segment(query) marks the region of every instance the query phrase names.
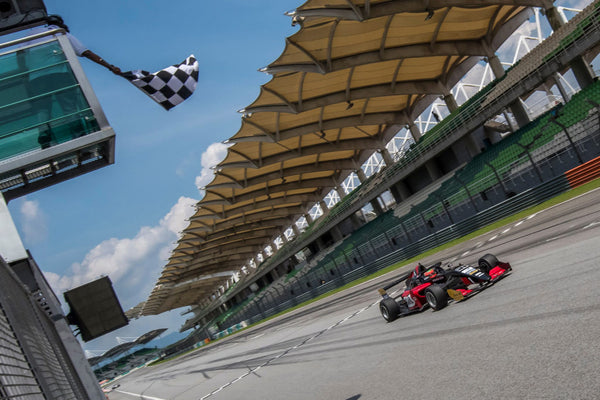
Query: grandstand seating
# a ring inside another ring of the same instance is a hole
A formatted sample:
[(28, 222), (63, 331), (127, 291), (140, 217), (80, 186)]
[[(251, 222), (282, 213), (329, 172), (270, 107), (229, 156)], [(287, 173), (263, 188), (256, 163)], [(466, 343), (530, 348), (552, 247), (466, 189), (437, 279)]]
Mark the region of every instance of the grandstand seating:
[[(391, 238), (407, 236), (401, 231), (393, 228), (404, 225), (415, 237), (427, 232), (427, 221), (437, 219), (436, 223), (431, 223), (438, 229), (451, 223), (473, 214), (474, 210), (486, 208), (507, 198), (510, 194), (498, 189), (499, 182), (494, 173), (504, 172), (516, 163), (525, 162), (523, 145), (529, 145), (529, 151), (533, 152), (562, 134), (562, 129), (559, 125), (551, 123), (551, 119), (555, 118), (562, 124), (569, 127), (577, 123), (588, 115), (593, 106), (589, 101), (596, 102), (600, 101), (600, 81), (573, 96), (571, 101), (564, 106), (554, 108), (477, 156), (467, 165), (455, 172), (454, 177), (446, 180), (439, 188), (423, 201), (412, 207), (409, 213), (400, 218), (396, 217), (392, 210), (385, 212), (372, 221), (364, 225), (343, 241), (336, 252), (331, 253), (308, 271), (315, 271), (321, 269), (329, 270), (340, 263), (334, 260), (347, 260), (348, 257), (340, 257), (342, 253), (349, 254), (355, 251), (361, 256), (369, 256), (376, 257), (384, 252), (376, 252), (383, 246), (371, 245), (367, 243), (385, 243), (389, 245)], [(446, 209), (454, 206), (452, 221)], [(486, 199), (482, 199), (481, 193), (487, 191)], [(446, 207), (441, 203), (441, 199), (445, 200)], [(399, 247), (403, 242), (397, 241)]]
[[(565, 126), (575, 141), (591, 133), (580, 124), (582, 120), (588, 121), (591, 113), (600, 114), (600, 82), (596, 82), (574, 96), (567, 104), (553, 108), (516, 132), (509, 135), (474, 158), (470, 163), (459, 169), (436, 190), (423, 200), (400, 214), (392, 211), (385, 212), (346, 238), (330, 253), (315, 265), (287, 278), (293, 282), (310, 279), (311, 274), (334, 273), (339, 270), (344, 271), (401, 248), (437, 230), (471, 216), (518, 193), (526, 190), (571, 168), (560, 157), (574, 157), (566, 142)], [(333, 207), (325, 218), (307, 229), (298, 239), (307, 239), (358, 203), (366, 203), (372, 189), (390, 184), (398, 173), (466, 125), (478, 118), (484, 109), (498, 107), (494, 103), (499, 96), (519, 86), (519, 82), (534, 71), (545, 61), (557, 56), (585, 34), (590, 26), (600, 21), (600, 8), (598, 3), (589, 7), (509, 69), (503, 77), (496, 79), (429, 131), (396, 163), (375, 174)], [(531, 167), (530, 156), (539, 164), (547, 163), (549, 169), (536, 172), (536, 167)], [(592, 138), (596, 144), (590, 155), (600, 151), (600, 140)]]

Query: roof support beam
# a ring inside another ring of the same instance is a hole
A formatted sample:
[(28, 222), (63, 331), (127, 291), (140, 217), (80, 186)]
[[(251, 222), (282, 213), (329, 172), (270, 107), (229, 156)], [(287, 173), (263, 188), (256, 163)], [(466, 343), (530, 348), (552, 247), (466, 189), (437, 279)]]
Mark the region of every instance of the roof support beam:
[[(296, 113), (304, 112), (310, 110), (329, 105), (356, 100), (378, 97), (404, 95), (408, 95), (416, 93), (431, 94), (442, 94), (442, 90), (437, 80), (408, 81), (400, 82), (395, 81), (388, 83), (366, 87), (351, 89), (350, 84), (351, 86), (352, 70), (348, 78), (347, 88), (343, 91), (332, 93), (322, 96), (303, 100), (302, 105), (292, 103)], [(281, 108), (286, 106), (278, 104), (247, 108), (246, 110), (252, 113), (265, 112), (278, 112)]]
[[(248, 124), (256, 128), (265, 135), (260, 137), (265, 139), (261, 140), (263, 141), (272, 142), (276, 142), (276, 134), (268, 130), (251, 120), (250, 115), (245, 114), (242, 118), (242, 124)], [(236, 142), (251, 141), (255, 141), (254, 138), (256, 136), (250, 136), (252, 137), (240, 138), (233, 140), (231, 139), (227, 140), (227, 143)]]
[(432, 38), (430, 42), (430, 46), (433, 51), (435, 51), (437, 38), (439, 34), (439, 32), (442, 26), (445, 19), (449, 13), (451, 9), (451, 7), (447, 7), (449, 8), (446, 8), (444, 13), (440, 19), (438, 23), (432, 36)]
[[(246, 255), (246, 256), (255, 254), (260, 248), (260, 246), (254, 244), (244, 243), (240, 246), (236, 247), (236, 253)], [(198, 258), (203, 257), (215, 258), (219, 256), (224, 255), (222, 249), (215, 248), (211, 248), (206, 250), (202, 252), (202, 254), (197, 256)], [(195, 260), (191, 260), (188, 264), (188, 266), (194, 266), (199, 264)]]
[(339, 20), (335, 20), (332, 25), (330, 29), (329, 40), (328, 38), (327, 57), (327, 65), (330, 70), (331, 67), (332, 56), (333, 46), (333, 42), (335, 35), (336, 30), (339, 22)]
[(363, 18), (359, 19), (358, 15), (352, 8), (338, 7), (317, 8), (311, 9), (298, 9), (292, 12), (286, 13), (286, 15), (293, 17), (313, 18), (332, 17), (344, 20), (353, 20), (358, 21), (366, 19), (375, 18), (397, 13), (409, 13), (426, 12), (428, 8), (433, 10), (448, 7), (483, 7), (497, 5), (537, 7), (544, 7), (544, 4), (551, 3), (551, 0), (430, 0), (426, 2), (422, 0), (404, 0), (400, 1), (383, 2), (378, 4), (370, 5), (368, 12), (362, 7), (358, 8)]
[[(303, 180), (281, 184), (276, 187), (277, 192), (283, 192), (291, 190), (304, 189), (308, 189), (312, 188), (316, 190), (320, 188), (327, 188), (332, 186), (330, 176), (325, 178), (305, 179)], [(263, 187), (257, 190), (239, 195), (236, 198), (238, 202), (250, 201), (255, 198), (261, 196), (265, 196), (274, 191)]]
[[(396, 112), (384, 112), (380, 113), (373, 113), (367, 114), (362, 118), (358, 115), (323, 121), (321, 126), (318, 122), (280, 131), (281, 140), (284, 140), (326, 130), (350, 127), (362, 125), (399, 124), (409, 123), (405, 119), (404, 114)], [(228, 167), (232, 169), (235, 164), (241, 168), (254, 168), (256, 166), (241, 162), (243, 163), (227, 163)], [(262, 136), (252, 136), (253, 141), (262, 141)], [(243, 142), (249, 140), (243, 140), (233, 139), (229, 141), (234, 143)]]
[(250, 234), (250, 238), (252, 238), (252, 235), (259, 235), (263, 236), (268, 233), (265, 229), (265, 225), (276, 226), (282, 226), (290, 224), (291, 219), (286, 217), (282, 218), (269, 219), (268, 224), (258, 222), (254, 222), (241, 226), (236, 226), (221, 230), (207, 236), (207, 241), (213, 241), (224, 237), (228, 237), (238, 235)]
[(300, 214), (302, 211), (301, 207), (283, 207), (269, 210), (269, 211), (246, 215), (226, 220), (217, 224), (217, 229), (221, 230), (222, 229), (230, 228), (237, 225), (244, 225), (251, 222), (262, 221), (264, 225), (269, 225), (269, 219), (285, 217), (289, 217), (296, 214)]
[(210, 250), (226, 244), (230, 245), (228, 250), (223, 251), (221, 248), (222, 254), (237, 253), (237, 244), (241, 243), (245, 245), (261, 245), (265, 243), (264, 238), (270, 237), (280, 226), (273, 226), (259, 229), (252, 231), (248, 231), (241, 233), (230, 234), (230, 235), (218, 237), (207, 242), (206, 246), (202, 246), (198, 247), (197, 256), (203, 254), (203, 248)]
[[(326, 69), (310, 52), (305, 49), (300, 45), (292, 40), (288, 37), (287, 39), (286, 37), (286, 43), (294, 47), (295, 47), (308, 57), (312, 62), (311, 66), (318, 72), (321, 73), (325, 73)], [(264, 72), (268, 72), (263, 68), (258, 71)]]
[(385, 49), (384, 56), (382, 60), (380, 49), (373, 51), (331, 60), (331, 68), (317, 67), (312, 64), (288, 64), (272, 65), (264, 68), (264, 72), (273, 74), (283, 72), (298, 72), (302, 71), (319, 73), (323, 74), (362, 65), (379, 62), (383, 60), (392, 60), (406, 58), (430, 57), (456, 55), (483, 56), (484, 52), (479, 40), (460, 40), (462, 41), (442, 42), (438, 43), (434, 52), (431, 48), (430, 43), (416, 44)]
[(362, 12), (359, 7), (354, 4), (352, 0), (346, 0), (346, 2), (352, 10), (356, 16), (356, 20), (359, 21), (365, 20), (363, 15)]
[[(257, 209), (278, 205), (287, 204), (291, 204), (313, 202), (318, 201), (318, 197), (314, 194), (310, 193), (308, 194), (300, 194), (282, 197), (273, 197), (269, 199), (263, 201), (259, 201), (255, 203), (251, 203), (244, 206), (229, 210), (225, 214), (225, 218), (230, 218), (239, 213), (244, 212), (248, 212)], [(286, 202), (282, 202), (283, 199)]]
[[(334, 160), (332, 161), (328, 161), (320, 162), (318, 167), (312, 163), (286, 168), (280, 171), (271, 172), (263, 175), (259, 175), (248, 179), (244, 188), (245, 188), (260, 184), (280, 177), (282, 172), (286, 180), (290, 180), (290, 178), (298, 175), (316, 172), (333, 171), (340, 171), (345, 170), (350, 171), (354, 169), (352, 162), (348, 160)], [(236, 184), (232, 182), (231, 186), (227, 183), (223, 183), (216, 185), (211, 185), (211, 189), (225, 188), (230, 187), (237, 188)]]
[[(344, 151), (345, 150), (368, 149), (380, 149), (380, 139), (371, 137), (372, 138), (362, 138), (345, 140), (335, 143), (327, 143), (306, 147), (303, 148), (302, 156), (319, 155), (324, 153)], [(262, 158), (261, 161), (262, 166), (270, 165), (272, 164), (297, 158), (297, 154), (291, 154), (287, 150), (278, 154)], [(228, 168), (228, 164), (222, 164), (222, 168)], [(212, 188), (209, 185), (208, 188)]]

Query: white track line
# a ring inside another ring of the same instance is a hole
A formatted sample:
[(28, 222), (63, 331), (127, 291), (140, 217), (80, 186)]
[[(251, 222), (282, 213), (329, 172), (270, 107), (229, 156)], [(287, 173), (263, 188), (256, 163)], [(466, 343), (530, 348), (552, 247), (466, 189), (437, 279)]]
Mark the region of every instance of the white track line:
[(593, 222), (589, 224), (583, 228), (584, 230), (587, 229), (591, 228), (595, 226), (600, 225), (600, 222)]
[(119, 390), (113, 390), (116, 392), (128, 395), (144, 400), (166, 400), (161, 398), (148, 396), (141, 394), (132, 393)]
[[(235, 379), (227, 383), (210, 393), (200, 398), (200, 400), (203, 400), (212, 396), (223, 390), (225, 388), (239, 381), (248, 376), (252, 373), (257, 371), (261, 368), (268, 365), (272, 362), (286, 355), (293, 350), (297, 349), (312, 340), (320, 336), (324, 333), (338, 326), (374, 306), (380, 302), (378, 301), (357, 311), (334, 324), (325, 329), (324, 329), (298, 344), (273, 357), (259, 366), (254, 368)], [(148, 397), (144, 397), (150, 400), (164, 400)]]
[[(200, 400), (206, 399), (221, 391), (225, 388), (239, 381), (274, 361), (286, 355), (293, 350), (297, 349), (303, 345), (347, 321), (379, 303), (379, 300), (348, 316), (341, 320), (300, 343), (288, 349), (267, 361), (261, 365), (253, 369), (230, 382), (229, 382), (210, 393), (200, 398)], [(495, 240), (500, 235), (496, 235), (489, 239), (488, 242)], [(526, 218), (527, 221), (537, 215), (536, 213)], [(481, 242), (476, 244), (476, 248), (480, 247), (485, 243)], [(515, 227), (521, 224), (526, 220), (523, 220), (518, 222)], [(367, 283), (378, 278), (374, 278), (366, 282), (363, 282), (363, 284)], [(510, 228), (502, 232), (501, 234), (507, 233), (510, 229)], [(471, 251), (467, 251), (464, 255), (468, 255)], [(395, 291), (390, 295), (392, 296), (398, 291)]]

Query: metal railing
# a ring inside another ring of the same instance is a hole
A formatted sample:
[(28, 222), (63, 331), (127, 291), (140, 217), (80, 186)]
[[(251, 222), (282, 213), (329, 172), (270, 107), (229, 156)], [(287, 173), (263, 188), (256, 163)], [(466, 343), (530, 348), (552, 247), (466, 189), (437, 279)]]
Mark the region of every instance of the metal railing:
[[(594, 112), (572, 129), (576, 132), (575, 148), (559, 134), (552, 141), (534, 150), (531, 158), (524, 156), (511, 164), (482, 179), (486, 181), (487, 199), (482, 198), (481, 193), (468, 193), (461, 187), (454, 195), (415, 213), (409, 213), (399, 220), (397, 225), (383, 232), (373, 233), (359, 245), (349, 248), (343, 243), (337, 247), (341, 250), (330, 254), (315, 266), (293, 277), (289, 282), (271, 287), (222, 322), (221, 329), (244, 321), (251, 324), (318, 296), (352, 281), (369, 275), (392, 264), (415, 257), (423, 252), (463, 236), (493, 222), (540, 203), (569, 189), (569, 183), (563, 173), (581, 163), (575, 153), (583, 154), (586, 160), (600, 156), (600, 127), (598, 112)], [(471, 182), (468, 186), (476, 186), (482, 182)], [(540, 176), (536, 171), (541, 169), (545, 172)]]
[[(371, 177), (332, 208), (324, 219), (311, 226), (291, 243), (285, 245), (267, 260), (253, 276), (260, 275), (261, 270), (268, 271), (271, 267), (292, 256), (300, 249), (328, 230), (336, 223), (350, 216), (359, 207), (382, 193), (409, 173), (412, 167), (421, 165), (442, 149), (446, 148), (465, 134), (474, 130), (506, 108), (523, 93), (532, 90), (575, 58), (597, 44), (600, 36), (600, 3), (595, 1), (533, 50), (507, 71), (504, 76), (492, 82), (426, 134), (405, 153), (403, 157), (394, 164), (385, 168)], [(217, 298), (208, 309), (214, 309), (227, 301), (226, 297)]]
[(47, 399), (84, 400), (89, 398), (86, 394), (76, 373), (68, 360), (69, 358), (62, 346), (62, 341), (54, 327), (54, 322), (43, 308), (45, 297), (34, 298), (32, 294), (20, 281), (5, 262), (0, 259), (0, 280), (1, 284), (0, 297), (0, 327), (3, 333), (0, 337), (0, 387), (1, 399)]
[[(464, 104), (425, 135), (396, 163), (384, 169), (378, 174), (372, 175), (369, 180), (347, 195), (343, 200), (330, 210), (328, 215), (323, 221), (319, 221), (302, 234), (291, 244), (282, 248), (265, 264), (265, 268), (292, 256), (302, 244), (306, 245), (315, 237), (332, 228), (328, 222), (345, 218), (356, 209), (357, 204), (362, 204), (379, 195), (386, 189), (402, 178), (411, 165), (420, 165), (430, 158), (432, 154), (440, 149), (445, 148), (463, 135), (475, 129), (507, 107), (525, 91), (533, 89), (580, 54), (597, 44), (600, 36), (600, 9), (596, 2), (589, 6), (556, 32), (556, 39), (547, 39), (526, 55), (501, 78), (494, 81)], [(549, 54), (543, 61), (540, 55)], [(569, 42), (564, 42), (564, 37), (569, 37)]]

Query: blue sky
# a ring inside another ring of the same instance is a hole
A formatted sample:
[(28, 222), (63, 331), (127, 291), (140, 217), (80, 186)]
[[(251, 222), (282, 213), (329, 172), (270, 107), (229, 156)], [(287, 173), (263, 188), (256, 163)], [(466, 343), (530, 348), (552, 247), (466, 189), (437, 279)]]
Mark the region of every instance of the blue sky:
[[(24, 242), (56, 290), (60, 292), (106, 274), (110, 276), (124, 309), (134, 306), (147, 298), (177, 238), (176, 233), (186, 226), (185, 218), (193, 211), (192, 206), (201, 196), (196, 184), (199, 176), (204, 176), (204, 185), (211, 180), (207, 168), (219, 161), (224, 147), (212, 144), (227, 140), (240, 128), (241, 120), (237, 110), (247, 106), (258, 96), (260, 85), (269, 81), (269, 76), (256, 71), (275, 59), (284, 50), (284, 39), (296, 31), (283, 13), (298, 6), (299, 1), (223, 0), (217, 2), (185, 1), (169, 2), (150, 0), (139, 2), (116, 0), (89, 2), (70, 0), (45, 0), (48, 13), (62, 15), (73, 34), (91, 50), (123, 70), (140, 69), (155, 71), (183, 60), (191, 53), (199, 60), (200, 71), (198, 88), (192, 97), (167, 113), (125, 80), (85, 58), (80, 61), (116, 134), (116, 161), (114, 165), (10, 202), (9, 207)], [(177, 330), (185, 319), (177, 312), (155, 318), (146, 318), (133, 322), (130, 326), (85, 345), (86, 349), (107, 349), (117, 344), (115, 336), (136, 336), (150, 329), (165, 327)]]
[[(105, 275), (109, 275), (125, 310), (147, 298), (177, 238), (177, 233), (187, 226), (185, 219), (193, 212), (192, 206), (202, 197), (197, 187), (209, 182), (211, 178), (209, 167), (216, 164), (224, 154), (224, 146), (217, 144), (234, 135), (242, 123), (237, 110), (247, 106), (258, 96), (260, 85), (269, 81), (269, 76), (256, 71), (277, 58), (284, 49), (284, 38), (297, 31), (283, 13), (300, 5), (300, 0), (224, 0), (213, 2), (182, 0), (176, 2), (111, 0), (92, 2), (69, 0), (45, 0), (48, 12), (62, 16), (74, 35), (90, 49), (123, 70), (140, 69), (155, 71), (183, 60), (191, 53), (199, 60), (200, 70), (198, 88), (192, 97), (168, 113), (126, 81), (87, 59), (80, 60), (116, 135), (116, 164), (10, 202), (9, 207), (24, 242), (61, 298), (62, 291)], [(176, 332), (184, 320), (179, 310), (156, 317), (144, 318), (85, 345), (88, 350), (105, 350), (116, 345), (115, 336), (135, 337), (150, 329), (167, 328)], [(561, 5), (576, 4), (572, 1), (560, 1)]]

